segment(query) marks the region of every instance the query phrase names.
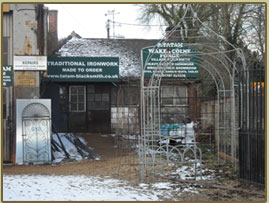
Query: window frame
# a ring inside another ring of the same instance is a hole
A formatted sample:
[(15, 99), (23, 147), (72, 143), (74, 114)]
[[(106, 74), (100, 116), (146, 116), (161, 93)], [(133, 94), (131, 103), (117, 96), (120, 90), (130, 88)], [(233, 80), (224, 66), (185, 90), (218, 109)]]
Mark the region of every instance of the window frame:
[(110, 93), (103, 90), (97, 89), (99, 87), (95, 85), (87, 85), (87, 111), (109, 111), (110, 107)]
[[(184, 86), (179, 86), (174, 85), (170, 86), (166, 85), (168, 86), (161, 86), (161, 105), (164, 106), (172, 106), (183, 107), (187, 107), (188, 105), (188, 87)], [(176, 94), (178, 86), (179, 88), (180, 88), (184, 87), (185, 89), (185, 97), (186, 103), (184, 104), (177, 104), (176, 99), (177, 99)], [(163, 88), (173, 88), (173, 96), (165, 97), (164, 98), (164, 93)], [(168, 98), (172, 99), (172, 104), (165, 104), (163, 101), (163, 99), (167, 99), (165, 98), (170, 99)]]
[[(82, 85), (71, 85), (73, 86), (69, 86), (69, 112), (86, 112), (86, 86)], [(79, 95), (77, 90), (77, 93), (76, 94), (72, 94), (71, 92), (72, 88), (80, 88), (82, 87), (83, 89), (83, 95), (84, 99), (83, 104), (84, 102), (83, 109), (84, 110), (79, 110), (79, 103), (80, 103), (82, 102), (78, 102)], [(77, 98), (76, 101), (77, 99), (76, 104), (76, 110), (73, 110), (72, 107), (72, 100), (71, 100), (73, 95), (76, 95)]]

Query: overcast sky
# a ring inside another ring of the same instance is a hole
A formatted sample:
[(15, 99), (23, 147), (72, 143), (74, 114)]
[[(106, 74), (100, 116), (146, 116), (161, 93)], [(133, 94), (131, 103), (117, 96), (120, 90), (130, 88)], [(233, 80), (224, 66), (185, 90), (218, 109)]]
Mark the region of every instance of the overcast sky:
[[(58, 10), (58, 38), (60, 39), (66, 37), (73, 31), (74, 31), (84, 38), (106, 38), (107, 36), (106, 23), (109, 18), (112, 22), (113, 16), (111, 15), (104, 16), (110, 13), (109, 11), (115, 10), (114, 21), (119, 22), (121, 24), (115, 23), (115, 29), (113, 32), (113, 23), (110, 24), (110, 36), (113, 37), (113, 33), (115, 33), (115, 36), (127, 38), (161, 39), (163, 36), (163, 31), (166, 27), (151, 26), (151, 30), (144, 26), (130, 25), (126, 24), (142, 24), (137, 21), (138, 13), (138, 6), (133, 4), (45, 4), (51, 10)], [(156, 25), (158, 24), (157, 20), (151, 25)]]

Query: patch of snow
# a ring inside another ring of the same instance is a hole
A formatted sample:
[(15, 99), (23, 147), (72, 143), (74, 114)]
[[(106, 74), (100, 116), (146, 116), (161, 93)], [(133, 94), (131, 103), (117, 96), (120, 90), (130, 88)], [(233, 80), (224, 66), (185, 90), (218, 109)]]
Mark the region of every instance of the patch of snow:
[(186, 188), (185, 189), (184, 187), (183, 192), (191, 192), (192, 193), (199, 194), (199, 192), (195, 189), (197, 188), (192, 187), (188, 187)]
[[(183, 165), (185, 166), (178, 167), (175, 171), (171, 173), (173, 176), (177, 176), (180, 179), (184, 180), (193, 179), (194, 177), (194, 163), (191, 167), (191, 165), (189, 166)], [(203, 169), (199, 168), (198, 164), (200, 164), (201, 163), (197, 163), (197, 168), (196, 180), (212, 180), (214, 178), (215, 170), (213, 170), (206, 168)], [(208, 174), (209, 175), (204, 175), (204, 174)]]
[(173, 200), (173, 195), (174, 189), (170, 187), (170, 183), (158, 183), (154, 184), (154, 189), (153, 191), (149, 184), (141, 184), (137, 187), (128, 185), (127, 182), (114, 179), (107, 177), (103, 178), (83, 175), (79, 176), (69, 175), (71, 176), (56, 176), (34, 175), (7, 175), (3, 174), (3, 200), (6, 201), (110, 201), (154, 201), (161, 200), (159, 196), (162, 196)]
[(153, 187), (160, 189), (171, 189), (171, 184), (168, 182), (159, 182), (161, 183), (157, 183), (153, 184)]
[(178, 168), (177, 168), (176, 172), (172, 173), (172, 174), (181, 176), (180, 177), (180, 179), (184, 180), (188, 179), (191, 175), (191, 173), (194, 171), (190, 170), (190, 167), (188, 166), (182, 166)]
[(149, 187), (149, 185), (144, 183), (140, 183), (139, 186), (143, 188), (145, 188)]

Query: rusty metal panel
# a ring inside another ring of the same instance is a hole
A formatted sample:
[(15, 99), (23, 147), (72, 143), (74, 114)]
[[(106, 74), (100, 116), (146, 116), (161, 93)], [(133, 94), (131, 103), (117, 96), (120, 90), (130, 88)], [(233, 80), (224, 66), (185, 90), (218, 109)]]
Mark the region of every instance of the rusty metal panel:
[(29, 99), (38, 98), (39, 92), (40, 92), (39, 87), (29, 87), (23, 86), (19, 86), (14, 88), (15, 94), (15, 98), (20, 99)]
[(40, 94), (39, 81), (39, 72), (21, 71), (15, 71), (14, 74), (15, 98), (39, 98)]
[(24, 71), (26, 72), (15, 72), (15, 86), (35, 86), (36, 84), (35, 73), (33, 72), (28, 72)]
[(14, 4), (13, 15), (13, 19), (14, 41), (14, 54), (17, 55), (39, 55), (39, 51), (37, 43), (37, 26), (36, 15), (35, 4)]

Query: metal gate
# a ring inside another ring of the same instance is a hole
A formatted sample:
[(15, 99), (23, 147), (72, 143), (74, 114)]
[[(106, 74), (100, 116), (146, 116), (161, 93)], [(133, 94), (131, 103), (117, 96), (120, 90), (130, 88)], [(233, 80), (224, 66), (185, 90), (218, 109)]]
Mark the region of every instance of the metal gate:
[(240, 178), (244, 180), (252, 182), (261, 184), (265, 184), (265, 71), (264, 66), (260, 65), (252, 65), (248, 71), (239, 71), (239, 78), (240, 79), (239, 86), (239, 105), (240, 103), (239, 120), (240, 127), (239, 136), (239, 149), (240, 171)]
[(51, 145), (50, 141), (51, 131), (51, 99), (17, 99), (16, 104), (16, 164), (42, 164), (51, 162)]
[(23, 148), (23, 163), (46, 163), (50, 162), (50, 113), (48, 109), (42, 104), (38, 103), (32, 103), (25, 107), (22, 114)]

